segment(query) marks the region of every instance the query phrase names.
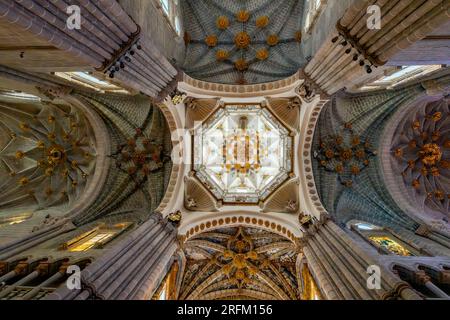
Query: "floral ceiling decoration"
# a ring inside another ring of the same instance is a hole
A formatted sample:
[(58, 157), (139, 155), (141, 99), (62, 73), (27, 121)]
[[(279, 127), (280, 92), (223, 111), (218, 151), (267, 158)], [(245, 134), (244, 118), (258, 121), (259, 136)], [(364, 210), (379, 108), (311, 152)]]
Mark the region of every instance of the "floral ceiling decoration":
[(0, 191), (0, 208), (13, 206), (20, 199), (21, 203), (41, 208), (59, 205), (67, 203), (71, 204), (81, 195), (89, 180), (95, 168), (96, 158), (96, 148), (93, 131), (86, 117), (77, 109), (69, 105), (58, 105), (50, 103), (38, 102), (27, 104), (11, 105), (7, 103), (0, 102)]
[(423, 102), (402, 120), (394, 136), (391, 150), (393, 159), (396, 166), (394, 170), (400, 175), (410, 195), (419, 201), (421, 205), (444, 214), (450, 219), (450, 130), (449, 99), (443, 99), (433, 102)]
[(299, 299), (300, 295), (297, 285), (298, 284), (295, 264), (298, 253), (295, 244), (279, 235), (258, 229), (243, 227), (235, 227), (218, 229), (198, 235), (188, 240), (185, 244), (185, 251), (187, 259), (187, 265), (181, 289), (180, 299), (226, 299), (230, 298), (253, 299)]
[(145, 128), (137, 128), (133, 137), (125, 143), (119, 146), (118, 150), (111, 156), (116, 160), (116, 165), (118, 169), (128, 174), (134, 181), (137, 187), (141, 187), (147, 180), (149, 175), (154, 172), (161, 170), (164, 166), (164, 162), (170, 161), (170, 156), (163, 153), (164, 148), (162, 144), (159, 144), (149, 138), (145, 133)]
[(273, 81), (287, 77), (293, 74), (305, 63), (300, 46), (302, 38), (301, 30), (303, 11), (303, 1), (289, 0), (252, 0), (230, 1), (208, 0), (183, 0), (184, 24), (186, 30), (184, 38), (187, 48), (187, 53), (184, 68), (187, 74), (197, 79), (212, 82), (234, 84), (249, 84)]
[(319, 148), (314, 152), (314, 156), (318, 161), (321, 167), (330, 172), (336, 173), (341, 184), (347, 187), (352, 187), (354, 180), (370, 163), (372, 157), (376, 156), (377, 152), (371, 148), (371, 144), (355, 133), (351, 123), (345, 123), (340, 131), (334, 135), (328, 135), (319, 142)]

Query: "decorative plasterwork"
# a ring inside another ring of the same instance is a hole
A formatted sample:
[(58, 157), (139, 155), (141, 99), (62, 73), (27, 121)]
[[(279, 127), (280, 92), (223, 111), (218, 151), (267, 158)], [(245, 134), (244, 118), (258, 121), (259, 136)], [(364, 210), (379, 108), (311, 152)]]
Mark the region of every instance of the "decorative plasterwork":
[(0, 152), (3, 191), (0, 197), (0, 207), (8, 207), (25, 204), (42, 208), (60, 205), (67, 203), (72, 206), (83, 193), (90, 180), (95, 168), (96, 158), (96, 145), (94, 133), (85, 115), (78, 109), (71, 105), (58, 105), (50, 103), (39, 103), (41, 104), (15, 106), (4, 104), (0, 105), (0, 129), (2, 133)]
[(302, 198), (300, 199), (303, 210), (319, 219), (323, 215), (327, 215), (328, 213), (322, 204), (318, 194), (312, 168), (312, 146), (313, 138), (321, 111), (328, 101), (329, 100), (320, 100), (317, 96), (310, 104), (305, 101), (303, 109), (305, 112), (304, 118), (309, 120), (303, 123), (301, 128), (300, 135), (301, 143), (300, 141), (301, 148), (299, 148), (297, 156), (300, 168), (300, 175), (306, 179), (300, 179), (300, 189), (302, 193)]
[(197, 177), (214, 195), (217, 199), (222, 200), (226, 203), (256, 203), (263, 200), (292, 174), (292, 138), (289, 131), (278, 121), (268, 109), (256, 104), (247, 104), (245, 105), (227, 105), (219, 110), (194, 133), (194, 162), (193, 166)]
[(194, 211), (214, 212), (218, 210), (221, 206), (221, 202), (217, 201), (205, 187), (194, 177), (194, 173), (192, 172), (184, 179), (185, 185), (184, 205), (187, 210)]
[(266, 99), (270, 107), (273, 111), (284, 124), (292, 131), (296, 131), (299, 129), (300, 115), (301, 107), (302, 103), (299, 97), (295, 97), (293, 98), (268, 98)]
[(265, 201), (260, 204), (262, 211), (265, 212), (294, 213), (298, 211), (299, 207), (299, 178), (293, 178), (285, 183), (281, 186)]
[[(187, 265), (181, 289), (180, 299), (191, 299), (219, 298), (247, 297), (250, 291), (255, 299), (298, 299), (296, 268), (297, 248), (293, 243), (278, 235), (259, 229), (240, 227), (216, 229), (210, 232), (202, 233), (185, 242), (184, 247), (187, 259)], [(224, 296), (223, 292), (227, 292), (232, 296)]]
[(186, 110), (186, 127), (191, 128), (197, 123), (205, 121), (217, 108), (219, 99), (218, 98), (212, 99), (198, 99), (190, 97), (185, 100)]

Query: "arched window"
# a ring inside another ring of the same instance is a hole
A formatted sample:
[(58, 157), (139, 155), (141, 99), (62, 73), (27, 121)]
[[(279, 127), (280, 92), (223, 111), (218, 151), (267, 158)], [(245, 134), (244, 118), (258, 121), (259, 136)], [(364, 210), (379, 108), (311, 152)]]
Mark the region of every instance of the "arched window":
[(101, 248), (109, 242), (118, 236), (132, 225), (130, 224), (132, 223), (126, 222), (124, 223), (119, 223), (111, 226), (103, 224), (96, 227), (78, 236), (63, 244), (61, 249), (70, 251), (71, 252), (81, 252), (91, 250), (89, 249)]
[(307, 0), (305, 4), (306, 16), (305, 18), (304, 29), (306, 33), (312, 32), (311, 31), (315, 23), (319, 17), (324, 8), (326, 4), (327, 0)]
[(179, 37), (180, 36), (182, 31), (181, 28), (181, 22), (179, 17), (179, 13), (178, 0), (159, 0), (160, 5), (162, 12), (168, 20), (169, 24), (176, 33)]
[(388, 229), (381, 227), (365, 222), (358, 221), (356, 222), (350, 223), (350, 228), (358, 234), (365, 240), (378, 249), (379, 252), (383, 254), (391, 254), (401, 256), (418, 256), (422, 255), (418, 249), (408, 243), (404, 241)]
[(23, 222), (24, 222), (32, 217), (32, 213), (26, 212), (28, 213), (22, 213), (17, 215), (1, 218), (0, 219), (0, 228), (3, 227), (11, 225), (19, 224)]

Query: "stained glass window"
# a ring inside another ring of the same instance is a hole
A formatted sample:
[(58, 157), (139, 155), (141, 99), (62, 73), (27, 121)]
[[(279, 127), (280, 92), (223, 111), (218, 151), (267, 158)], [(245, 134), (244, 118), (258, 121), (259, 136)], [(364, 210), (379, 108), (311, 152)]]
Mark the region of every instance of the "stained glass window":
[(396, 241), (389, 237), (385, 236), (369, 236), (369, 238), (376, 246), (384, 248), (390, 252), (397, 255), (402, 256), (413, 256), (413, 254), (406, 248)]

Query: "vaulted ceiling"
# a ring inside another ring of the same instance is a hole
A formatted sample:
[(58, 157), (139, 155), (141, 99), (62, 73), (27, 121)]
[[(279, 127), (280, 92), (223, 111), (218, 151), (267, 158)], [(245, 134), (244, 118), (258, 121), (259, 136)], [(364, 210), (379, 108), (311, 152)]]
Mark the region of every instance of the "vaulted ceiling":
[(187, 258), (187, 265), (181, 289), (181, 299), (261, 299), (267, 300), (276, 299), (299, 299), (299, 292), (297, 287), (296, 264), (297, 253), (295, 244), (279, 235), (259, 229), (243, 227), (232, 227), (219, 229), (204, 233), (194, 237), (187, 241), (185, 245), (185, 251)]
[(185, 33), (184, 37), (187, 47), (186, 58), (184, 64), (184, 71), (194, 78), (211, 82), (233, 84), (248, 84), (268, 82), (288, 77), (297, 71), (305, 62), (301, 48), (301, 29), (303, 13), (303, 1), (293, 0), (252, 0), (230, 1), (208, 0), (181, 0)]

